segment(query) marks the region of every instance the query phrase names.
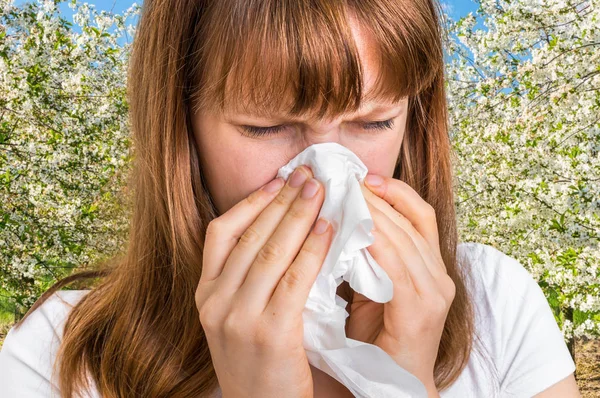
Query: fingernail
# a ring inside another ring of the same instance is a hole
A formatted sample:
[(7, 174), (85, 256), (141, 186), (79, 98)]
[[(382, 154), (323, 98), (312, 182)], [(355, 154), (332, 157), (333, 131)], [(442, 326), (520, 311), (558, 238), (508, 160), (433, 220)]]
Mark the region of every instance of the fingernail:
[(378, 186), (382, 184), (383, 180), (383, 178), (377, 175), (367, 175), (366, 179), (365, 179), (367, 184), (371, 186)]
[(279, 177), (273, 180), (264, 186), (263, 186), (262, 190), (271, 193), (275, 192), (280, 189), (283, 185), (284, 184), (283, 179)]
[(307, 199), (311, 198), (315, 195), (319, 188), (319, 186), (317, 180), (313, 178), (310, 179), (304, 186), (302, 191), (301, 196), (303, 199)]
[(289, 183), (290, 187), (296, 188), (300, 186), (305, 182), (308, 177), (307, 174), (298, 168), (293, 173), (290, 179)]
[(320, 218), (315, 225), (313, 230), (315, 234), (319, 235), (325, 232), (330, 224), (326, 219), (322, 218)]

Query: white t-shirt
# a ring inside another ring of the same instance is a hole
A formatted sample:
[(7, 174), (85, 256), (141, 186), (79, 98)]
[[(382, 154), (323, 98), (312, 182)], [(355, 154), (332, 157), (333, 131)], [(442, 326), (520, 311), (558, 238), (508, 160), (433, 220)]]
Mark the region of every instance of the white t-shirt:
[[(476, 312), (476, 329), (481, 338), (489, 359), (483, 361), (476, 343), (466, 367), (452, 386), (440, 393), (442, 398), (531, 397), (565, 378), (575, 371), (575, 365), (547, 301), (541, 289), (524, 267), (515, 259), (488, 245), (471, 242), (458, 244), (457, 257), (466, 256), (473, 278), (472, 290)], [(11, 329), (6, 337), (0, 355), (0, 396), (8, 398), (60, 397), (57, 385), (51, 378), (51, 365), (62, 335), (62, 327), (70, 309), (88, 290), (78, 291), (58, 291), (26, 319), (20, 330)], [(497, 371), (490, 370), (490, 360)], [(93, 397), (101, 397), (95, 390)], [(218, 390), (214, 396), (221, 396)]]

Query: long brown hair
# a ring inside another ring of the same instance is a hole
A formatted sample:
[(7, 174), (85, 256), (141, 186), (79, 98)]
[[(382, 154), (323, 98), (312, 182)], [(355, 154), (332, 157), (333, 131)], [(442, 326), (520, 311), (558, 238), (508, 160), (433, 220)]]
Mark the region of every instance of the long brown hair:
[[(76, 279), (101, 277), (100, 282), (76, 304), (69, 315), (55, 366), (59, 366), (61, 395), (69, 398), (85, 387), (88, 371), (102, 396), (205, 397), (219, 385), (193, 298), (200, 277), (204, 238), (208, 222), (219, 216), (205, 183), (190, 120), (195, 110), (224, 108), (225, 100), (251, 104), (268, 112), (282, 107), (293, 116), (315, 110), (322, 117), (356, 110), (363, 99), (360, 61), (347, 19), (354, 15), (376, 40), (382, 72), (373, 92), (376, 98), (398, 100), (409, 97), (407, 128), (393, 177), (409, 183), (436, 211), (442, 256), (457, 291), (446, 321), (435, 367), (435, 381), (440, 391), (454, 382), (467, 364), (475, 337), (473, 307), (466, 281), (469, 271), (463, 272), (457, 260), (457, 231), (453, 193), (452, 154), (448, 130), (443, 51), (445, 33), (440, 5), (434, 0), (384, 0), (339, 2), (324, 0), (216, 0), (145, 0), (135, 38), (128, 71), (128, 91), (134, 150), (132, 178), (133, 210), (126, 253), (98, 271), (75, 274), (54, 284), (35, 304), (26, 316), (59, 288)], [(294, 103), (282, 103), (282, 93), (290, 93)]]

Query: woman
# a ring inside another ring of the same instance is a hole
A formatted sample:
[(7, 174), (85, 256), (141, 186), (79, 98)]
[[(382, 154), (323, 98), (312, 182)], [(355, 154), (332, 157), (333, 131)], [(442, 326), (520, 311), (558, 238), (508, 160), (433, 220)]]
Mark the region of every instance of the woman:
[[(12, 396), (38, 396), (58, 391), (67, 398), (86, 388), (93, 397), (195, 397), (200, 396), (321, 397), (352, 396), (344, 386), (309, 364), (302, 344), (302, 309), (331, 241), (335, 226), (316, 220), (325, 192), (308, 167), (302, 167), (286, 182), (273, 180), (278, 169), (306, 147), (319, 142), (338, 142), (357, 154), (379, 184), (362, 187), (375, 223), (375, 243), (368, 249), (394, 281), (394, 300), (384, 304), (373, 303), (340, 284), (338, 294), (348, 302), (347, 337), (379, 345), (400, 365), (419, 378), (431, 396), (482, 397), (503, 396), (579, 397), (573, 373), (575, 367), (540, 287), (516, 260), (487, 245), (457, 242), (444, 80), (443, 45), (439, 5), (430, 0), (325, 1), (145, 0), (135, 40), (127, 79), (135, 150), (134, 213), (126, 256), (103, 270), (70, 277), (53, 285), (8, 335), (0, 358), (2, 386)], [(76, 278), (103, 277), (91, 291), (55, 291)]]

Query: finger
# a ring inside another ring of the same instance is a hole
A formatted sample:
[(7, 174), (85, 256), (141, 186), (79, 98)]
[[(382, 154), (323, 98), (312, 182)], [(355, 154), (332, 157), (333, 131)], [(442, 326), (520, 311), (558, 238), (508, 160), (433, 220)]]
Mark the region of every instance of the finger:
[(418, 249), (421, 255), (424, 259), (432, 275), (439, 276), (443, 274), (447, 274), (446, 268), (441, 256), (438, 257), (437, 252), (431, 249), (429, 244), (420, 233), (406, 217), (395, 209), (387, 202), (376, 195), (363, 185), (361, 185), (361, 189), (366, 200), (372, 205), (382, 212), (389, 218), (406, 232), (411, 238)]
[[(366, 248), (375, 260), (389, 276), (393, 283), (393, 297), (389, 304), (393, 307), (402, 303), (405, 297), (416, 294), (416, 289), (413, 278), (406, 265), (399, 256), (395, 245), (390, 239), (385, 232), (378, 227), (372, 231), (375, 238), (374, 242)], [(356, 303), (362, 301), (373, 301), (361, 294), (355, 291), (352, 303)]]
[[(376, 186), (370, 185), (365, 177), (365, 185), (370, 191), (393, 207), (396, 211), (406, 217), (428, 244), (431, 250), (442, 260), (440, 248), (439, 236), (435, 212), (431, 205), (424, 200), (411, 186), (400, 180), (389, 177), (381, 176), (376, 176), (383, 180), (381, 184)], [(443, 260), (441, 265), (445, 268)]]
[(306, 180), (312, 177), (312, 173), (309, 167), (299, 166), (290, 177), (285, 185), (253, 222), (237, 235), (236, 244), (230, 251), (229, 255), (225, 262), (219, 284), (219, 288), (234, 293), (240, 288), (246, 278), (252, 264), (255, 260), (259, 252), (271, 236), (299, 195)]
[[(221, 275), (223, 270), (223, 266), (233, 248), (237, 245), (239, 238), (243, 233), (254, 221), (258, 216), (278, 194), (285, 182), (282, 178), (276, 178), (262, 187), (258, 190), (253, 192), (222, 215), (212, 220), (207, 228), (202, 256), (202, 269), (200, 281), (212, 281)], [(267, 186), (275, 189), (271, 192), (264, 190)]]
[[(264, 312), (265, 315), (280, 317), (281, 321), (287, 324), (301, 316), (304, 309), (311, 289), (324, 262), (330, 246), (334, 232), (333, 227), (327, 220), (319, 219), (311, 231), (295, 259), (279, 282)], [(325, 231), (317, 230), (322, 223), (327, 223)]]
[[(251, 311), (264, 310), (270, 300), (275, 289), (297, 255), (307, 238), (313, 223), (317, 217), (324, 197), (324, 190), (321, 184), (314, 178), (304, 184), (302, 192), (295, 200), (273, 233), (259, 251), (251, 265), (246, 278), (239, 289), (237, 296), (241, 302)], [(312, 197), (305, 196), (314, 185), (317, 190)]]
[(379, 210), (368, 202), (367, 203), (376, 226), (375, 232), (379, 231), (386, 236), (392, 247), (383, 247), (390, 253), (386, 255), (382, 254), (382, 247), (377, 247), (380, 257), (388, 261), (385, 267), (381, 264), (387, 272), (389, 268), (395, 274), (395, 269), (401, 267), (405, 267), (410, 274), (412, 282), (416, 291), (420, 296), (424, 297), (429, 294), (437, 292), (437, 284), (419, 251), (409, 235)]

